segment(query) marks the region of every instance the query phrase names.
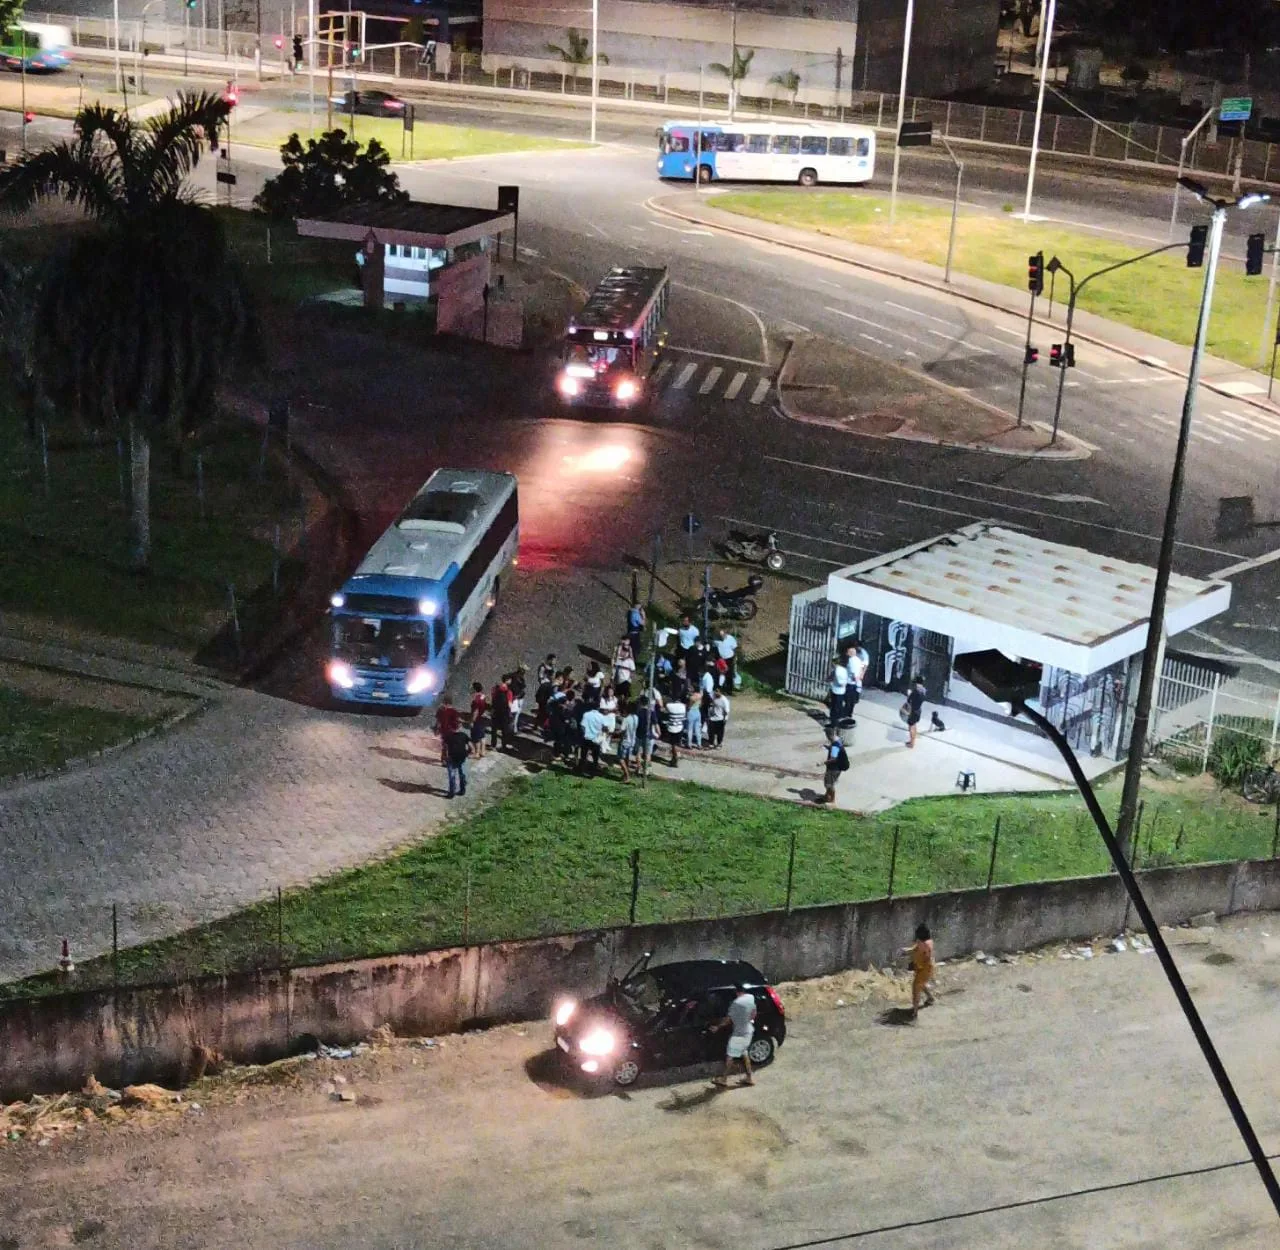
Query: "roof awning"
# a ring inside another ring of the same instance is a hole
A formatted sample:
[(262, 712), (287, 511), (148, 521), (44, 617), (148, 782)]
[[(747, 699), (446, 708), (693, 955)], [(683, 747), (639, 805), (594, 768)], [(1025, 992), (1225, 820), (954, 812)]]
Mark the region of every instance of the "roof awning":
[(378, 243), (437, 249), (453, 248), (514, 229), (515, 217), (510, 213), (477, 208), (412, 201), (400, 204), (374, 203), (351, 205), (325, 218), (299, 218), (296, 222), (299, 236), (351, 240), (364, 243), (371, 238)]
[[(1046, 540), (990, 522), (981, 522), (829, 574), (826, 597), (831, 601), (1001, 651), (1013, 656), (1087, 676), (1143, 650), (1155, 577), (1154, 569)], [(1175, 636), (1227, 610), (1232, 587), (1226, 582), (1195, 579), (1175, 574), (1171, 578), (1166, 609), (1166, 636)]]

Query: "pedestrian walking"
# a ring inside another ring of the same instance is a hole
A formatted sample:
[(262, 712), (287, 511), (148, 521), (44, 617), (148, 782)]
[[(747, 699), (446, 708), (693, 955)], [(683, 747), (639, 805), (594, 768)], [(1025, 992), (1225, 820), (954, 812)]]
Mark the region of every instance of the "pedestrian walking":
[(832, 662), (828, 699), (829, 713), (828, 723), (832, 727), (840, 726), (845, 716), (846, 703), (849, 679), (849, 672), (841, 656), (836, 656)]
[(484, 758), (484, 741), (486, 730), (486, 715), (488, 708), (488, 701), (484, 693), (482, 684), (478, 681), (472, 683), (470, 740), (474, 757), (478, 760)]
[(629, 637), (624, 636), (618, 643), (613, 656), (613, 682), (617, 695), (624, 700), (630, 698), (632, 682), (637, 669), (634, 647)]
[(907, 746), (912, 749), (916, 745), (918, 726), (926, 696), (926, 690), (921, 674), (913, 677), (902, 711), (906, 722), (908, 737)]
[(930, 1006), (935, 1002), (930, 987), (935, 975), (934, 946), (929, 925), (921, 923), (916, 929), (914, 945), (905, 949), (910, 957), (913, 972), (912, 989), (912, 1018), (916, 1019), (921, 1005)]
[(726, 728), (730, 713), (730, 702), (723, 688), (719, 688), (712, 697), (707, 714), (707, 722), (709, 745), (710, 749), (719, 749), (723, 745)]
[(435, 715), (434, 726), (440, 742), (440, 755), (441, 763), (445, 764), (447, 760), (447, 753), (446, 744), (449, 737), (460, 728), (460, 715), (454, 706), (452, 696), (446, 693), (443, 697)]
[(497, 750), (499, 736), (501, 737), (503, 750), (508, 749), (510, 744), (511, 724), (511, 692), (506, 675), (493, 688), (490, 698), (490, 749)]
[(837, 783), (841, 774), (849, 769), (849, 760), (838, 728), (829, 730), (828, 743), (824, 759), (824, 803), (834, 804)]
[[(640, 721), (635, 702), (626, 702), (623, 707), (620, 723), (620, 734), (618, 746), (618, 760), (623, 782), (630, 784), (630, 770), (633, 762), (639, 767), (637, 759)], [(646, 728), (649, 721), (646, 716)]]
[(645, 608), (640, 602), (634, 600), (627, 613), (626, 631), (633, 654), (639, 654), (643, 633), (647, 619)]
[(675, 691), (666, 699), (662, 710), (663, 738), (671, 747), (671, 767), (678, 767), (678, 746), (683, 736), (688, 710), (681, 692)]
[(720, 1076), (713, 1078), (713, 1084), (724, 1089), (736, 1063), (741, 1062), (746, 1072), (741, 1084), (747, 1087), (754, 1084), (753, 1070), (748, 1052), (753, 1038), (757, 1010), (754, 996), (741, 982), (735, 985), (735, 996), (728, 1007), (726, 1016), (711, 1028), (718, 1030), (727, 1028), (729, 1032), (726, 1048), (725, 1072)]
[(714, 647), (717, 658), (724, 663), (724, 682), (730, 690), (737, 689), (736, 652), (739, 646), (738, 639), (727, 628), (721, 627), (717, 632), (717, 636)]
[(459, 727), (450, 734), (445, 744), (445, 763), (447, 774), (447, 798), (452, 799), (456, 796), (465, 796), (467, 780), (465, 766), (471, 747), (468, 735)]
[(518, 736), (520, 732), (520, 718), (525, 706), (527, 694), (527, 667), (522, 663), (518, 663), (515, 669), (508, 679), (508, 683), (511, 694), (510, 706), (511, 710), (511, 721), (513, 732)]

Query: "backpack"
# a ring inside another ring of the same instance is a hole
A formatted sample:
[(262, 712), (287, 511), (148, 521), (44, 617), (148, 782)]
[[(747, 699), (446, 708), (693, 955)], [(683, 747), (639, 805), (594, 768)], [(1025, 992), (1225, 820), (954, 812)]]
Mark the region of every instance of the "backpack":
[(835, 764), (837, 771), (842, 772), (847, 771), (850, 766), (849, 758), (842, 742), (837, 757), (836, 755)]

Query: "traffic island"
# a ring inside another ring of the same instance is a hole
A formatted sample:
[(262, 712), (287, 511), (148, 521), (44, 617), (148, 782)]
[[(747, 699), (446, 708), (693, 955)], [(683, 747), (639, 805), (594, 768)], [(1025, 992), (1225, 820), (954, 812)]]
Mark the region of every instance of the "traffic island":
[(964, 389), (937, 381), (925, 372), (895, 365), (857, 349), (815, 334), (793, 340), (779, 375), (779, 401), (782, 412), (791, 419), (824, 426), (867, 437), (888, 438), (1002, 454), (1053, 459), (1077, 459), (1089, 456), (1088, 445), (1061, 431), (1055, 440), (1049, 427), (1041, 423), (1017, 423), (1016, 418), (965, 393)]

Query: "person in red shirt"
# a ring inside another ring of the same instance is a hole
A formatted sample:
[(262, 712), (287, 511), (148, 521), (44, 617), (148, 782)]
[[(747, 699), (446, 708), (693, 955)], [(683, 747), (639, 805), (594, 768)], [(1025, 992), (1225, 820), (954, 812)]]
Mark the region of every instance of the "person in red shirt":
[(490, 699), (490, 749), (497, 750), (499, 736), (501, 736), (503, 750), (508, 749), (510, 744), (512, 713), (512, 694), (505, 675), (494, 687)]
[(470, 741), (474, 758), (478, 760), (483, 758), (485, 747), (485, 716), (489, 705), (481, 683), (477, 681), (472, 684)]
[(450, 695), (446, 694), (442, 698), (441, 703), (436, 712), (434, 726), (440, 741), (442, 766), (446, 761), (446, 744), (451, 735), (457, 732), (460, 727), (460, 717)]

